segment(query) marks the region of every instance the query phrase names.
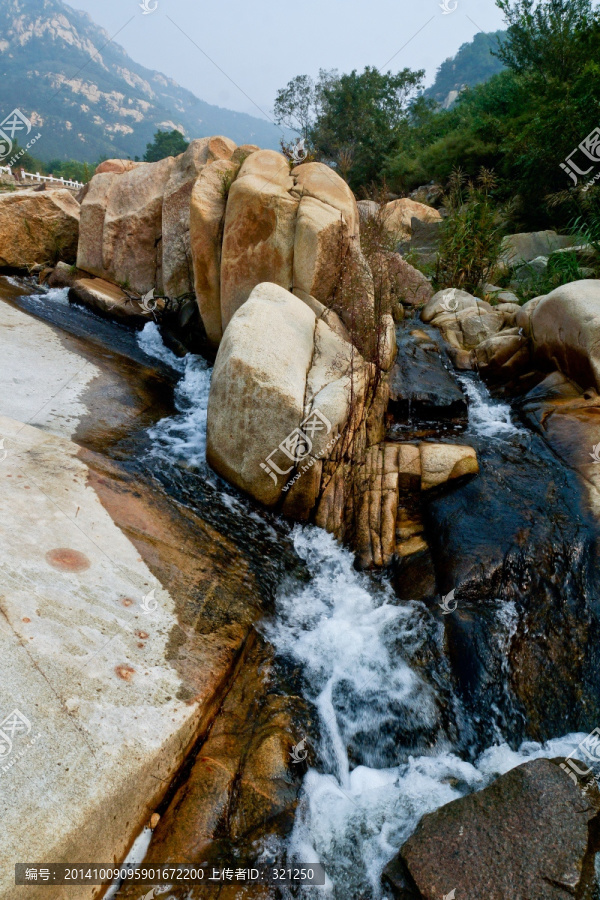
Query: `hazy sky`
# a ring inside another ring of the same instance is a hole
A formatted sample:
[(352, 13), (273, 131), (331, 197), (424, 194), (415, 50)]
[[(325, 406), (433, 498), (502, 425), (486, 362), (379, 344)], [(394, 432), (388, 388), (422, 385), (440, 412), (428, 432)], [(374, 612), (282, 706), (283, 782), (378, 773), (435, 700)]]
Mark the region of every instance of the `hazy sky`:
[(113, 36), (138, 63), (167, 74), (202, 99), (227, 108), (260, 115), (257, 105), (270, 115), (276, 91), (297, 74), (317, 75), (319, 67), (346, 72), (372, 65), (396, 71), (404, 67), (427, 70), (427, 84), (431, 82), (440, 63), (481, 30), (491, 32), (503, 26), (502, 16), (493, 0), (444, 0), (454, 11), (445, 15), (440, 6), (442, 0), (307, 0), (275, 3), (271, 0), (226, 0), (222, 3), (187, 0), (144, 0), (151, 7), (158, 3), (156, 11), (143, 15), (139, 0), (66, 0), (72, 7), (84, 10)]

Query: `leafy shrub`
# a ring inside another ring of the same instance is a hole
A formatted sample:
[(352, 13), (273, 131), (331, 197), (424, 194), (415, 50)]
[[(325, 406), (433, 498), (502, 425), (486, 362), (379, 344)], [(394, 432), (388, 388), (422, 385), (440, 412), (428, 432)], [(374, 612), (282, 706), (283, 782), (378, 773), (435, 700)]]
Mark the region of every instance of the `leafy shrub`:
[(474, 293), (487, 281), (498, 260), (501, 242), (506, 230), (507, 209), (498, 206), (493, 196), (498, 182), (491, 171), (483, 169), (475, 182), (468, 180), (458, 168), (451, 174), (445, 204), (449, 212), (442, 225), (435, 276), (435, 282), (438, 288), (453, 287)]

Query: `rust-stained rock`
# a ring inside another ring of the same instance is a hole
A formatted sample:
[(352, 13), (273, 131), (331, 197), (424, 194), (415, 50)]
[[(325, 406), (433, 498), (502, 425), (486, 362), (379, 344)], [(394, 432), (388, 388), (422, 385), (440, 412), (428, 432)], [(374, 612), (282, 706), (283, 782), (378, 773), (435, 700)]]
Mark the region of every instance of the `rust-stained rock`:
[(186, 151), (175, 159), (169, 178), (164, 191), (162, 209), (162, 267), (163, 289), (166, 296), (177, 297), (194, 290), (193, 256), (190, 244), (190, 231), (191, 197), (196, 181), (208, 164), (216, 160), (229, 160), (236, 148), (235, 143), (228, 138), (216, 136), (191, 141)]
[(264, 282), (274, 283), (288, 290), (293, 288), (293, 255), (295, 226), (300, 197), (291, 194), (294, 184), (287, 159), (281, 154), (271, 150), (263, 150), (250, 155), (243, 164), (229, 192), (223, 238), (221, 266), (221, 310), (223, 330), (227, 327), (233, 315), (248, 298), (255, 287)]
[[(291, 829), (302, 771), (291, 763), (290, 752), (299, 728), (296, 723), (302, 707), (300, 701), (271, 691), (271, 653), (262, 642), (253, 640), (223, 705), (197, 755), (195, 762), (156, 827), (145, 862), (148, 866), (173, 862), (219, 864), (230, 846), (229, 855), (255, 862), (251, 842), (274, 831), (283, 836)], [(119, 900), (139, 900), (139, 887), (128, 885), (118, 893)]]
[(383, 213), (386, 228), (392, 237), (399, 242), (410, 238), (412, 231), (412, 219), (414, 218), (424, 223), (434, 223), (443, 221), (438, 210), (408, 198), (401, 198), (387, 204)]
[(75, 261), (79, 231), (80, 205), (68, 190), (60, 189), (39, 193), (33, 189), (0, 195), (0, 267), (30, 268), (36, 265), (55, 264), (60, 258), (68, 263)]
[(199, 309), (209, 342), (215, 349), (219, 345), (223, 332), (221, 308), (221, 247), (227, 199), (228, 185), (232, 182), (239, 165), (233, 161), (222, 159), (206, 165), (194, 184), (190, 204), (190, 251), (194, 274), (194, 288)]

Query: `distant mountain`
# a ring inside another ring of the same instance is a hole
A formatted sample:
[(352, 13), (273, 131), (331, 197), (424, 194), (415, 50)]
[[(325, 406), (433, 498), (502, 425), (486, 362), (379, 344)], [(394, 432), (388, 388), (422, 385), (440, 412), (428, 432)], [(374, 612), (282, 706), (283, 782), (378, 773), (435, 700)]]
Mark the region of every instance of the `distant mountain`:
[(169, 78), (135, 63), (118, 44), (110, 41), (110, 35), (94, 23), (88, 14), (74, 10), (59, 0), (0, 0), (0, 122), (16, 108), (30, 118), (41, 137), (31, 152), (44, 161), (71, 158), (93, 163), (102, 155), (113, 157), (142, 156), (157, 129), (181, 129), (188, 139), (217, 134), (228, 136), (239, 144), (254, 143), (266, 148), (279, 148), (280, 130), (267, 121), (211, 105), (201, 100)]
[(455, 56), (444, 61), (438, 70), (434, 84), (425, 91), (425, 96), (432, 98), (447, 108), (452, 104), (464, 86), (473, 86), (486, 81), (504, 69), (502, 62), (496, 57), (492, 55), (491, 51), (497, 48), (499, 40), (505, 36), (506, 31), (498, 31), (493, 33), (478, 33), (471, 42), (463, 44)]

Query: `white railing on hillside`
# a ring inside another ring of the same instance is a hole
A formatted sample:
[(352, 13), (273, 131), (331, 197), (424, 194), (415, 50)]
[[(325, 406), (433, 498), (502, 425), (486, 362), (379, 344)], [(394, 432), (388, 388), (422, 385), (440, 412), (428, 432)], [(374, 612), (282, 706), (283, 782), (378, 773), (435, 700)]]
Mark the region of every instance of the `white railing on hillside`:
[(23, 179), (29, 178), (38, 182), (49, 182), (63, 185), (67, 187), (78, 188), (82, 188), (83, 184), (77, 181), (67, 180), (62, 177), (60, 178), (56, 178), (52, 176), (46, 176), (39, 173), (31, 174), (33, 173), (28, 173), (21, 169), (21, 175)]
[[(23, 181), (28, 178), (37, 182), (48, 182), (62, 185), (63, 186), (78, 189), (82, 188), (84, 186), (81, 182), (60, 178), (56, 178), (52, 176), (46, 176), (39, 173), (29, 173), (21, 169), (21, 174)], [(12, 174), (12, 169), (8, 166), (0, 166), (0, 173)]]

